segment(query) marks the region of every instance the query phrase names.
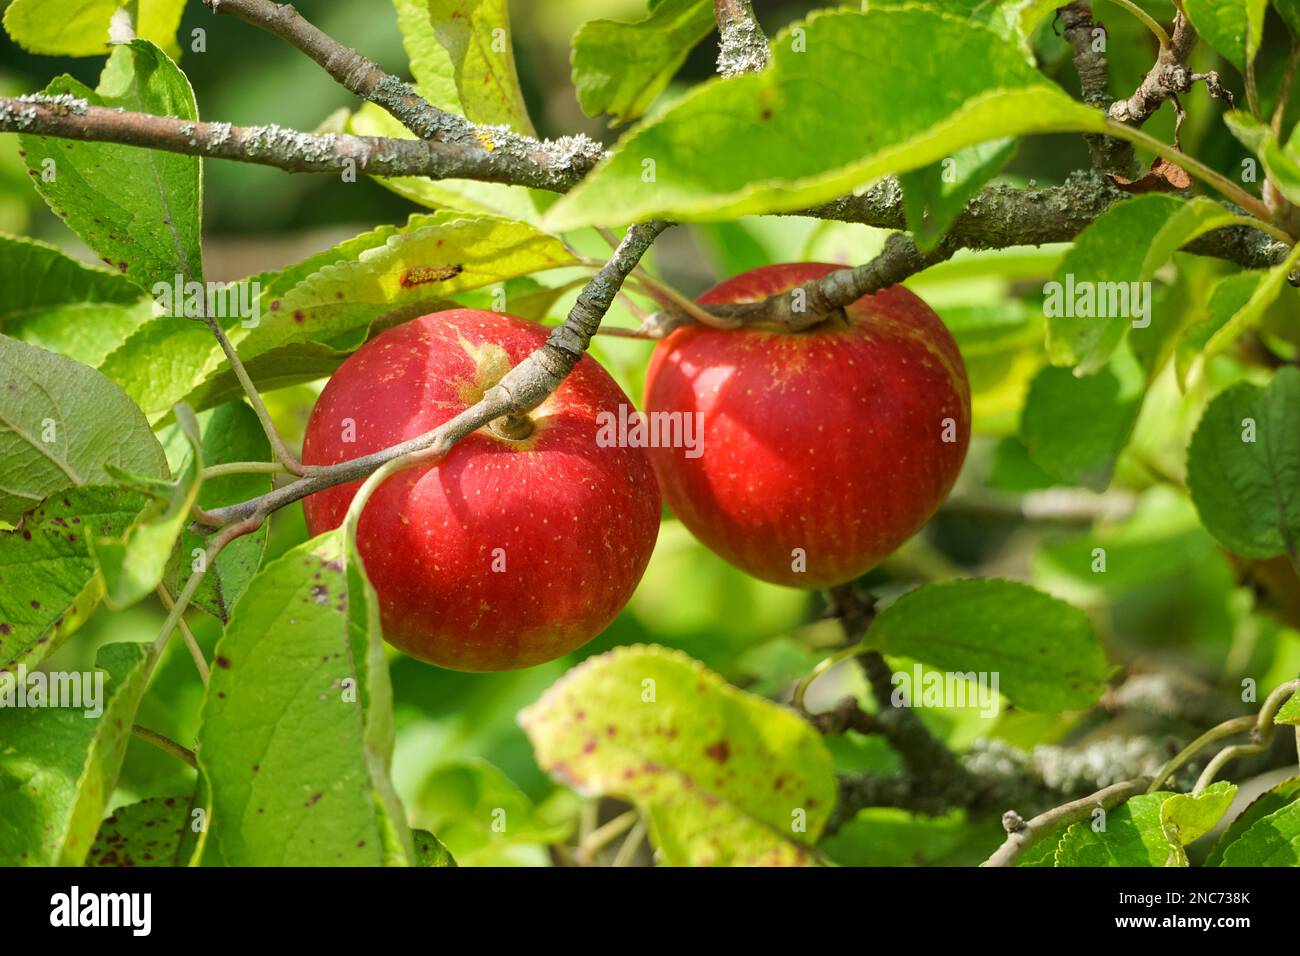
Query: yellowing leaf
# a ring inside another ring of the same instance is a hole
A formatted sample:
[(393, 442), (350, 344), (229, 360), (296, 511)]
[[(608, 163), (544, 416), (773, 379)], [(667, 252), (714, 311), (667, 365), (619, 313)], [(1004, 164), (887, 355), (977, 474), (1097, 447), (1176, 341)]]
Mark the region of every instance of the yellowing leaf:
[(639, 805), (649, 817), (652, 837), (664, 863), (671, 865), (802, 865), (812, 863), (810, 849), (823, 830), (837, 795), (832, 760), (818, 732), (788, 709), (734, 688), (704, 666), (677, 651), (641, 645), (620, 648), (580, 664), (549, 689), (542, 699), (520, 714), (520, 722), (532, 742), (541, 767), (582, 793), (615, 795)]

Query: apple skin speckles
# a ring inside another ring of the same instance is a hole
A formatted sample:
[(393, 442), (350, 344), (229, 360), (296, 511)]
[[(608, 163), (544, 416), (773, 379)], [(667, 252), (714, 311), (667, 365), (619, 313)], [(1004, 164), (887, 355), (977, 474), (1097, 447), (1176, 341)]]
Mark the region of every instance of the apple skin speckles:
[[(481, 430), (458, 443), (440, 463), (393, 474), (372, 496), (358, 526), (358, 545), (379, 601), (385, 639), (412, 657), (460, 671), (494, 671), (540, 664), (572, 651), (600, 633), (626, 604), (646, 568), (658, 531), (662, 503), (653, 470), (643, 448), (599, 446), (596, 414), (631, 402), (614, 381), (591, 357), (584, 357), (552, 396), (532, 414), (533, 433), (515, 442)], [(458, 308), (422, 317), (385, 331), (346, 360), (325, 387), (309, 421), (302, 457), (305, 464), (329, 464), (374, 452), (438, 427), (481, 396), (489, 378), (516, 364), (545, 342), (547, 330), (540, 325), (500, 313)], [(359, 482), (320, 491), (303, 502), (309, 532), (316, 535), (339, 526), (358, 487)]]
[[(667, 504), (697, 538), (732, 564), (765, 581), (802, 588), (828, 587), (859, 577), (895, 550), (933, 515), (952, 487), (966, 455), (970, 431), (970, 394), (965, 368), (953, 338), (938, 316), (918, 297), (899, 285), (858, 300), (846, 309), (848, 323), (827, 323), (804, 333), (684, 327), (657, 344), (647, 374), (645, 410), (703, 415), (703, 454), (692, 458), (673, 448), (649, 448)], [(761, 267), (728, 280), (698, 298), (701, 304), (757, 301), (814, 280), (840, 267), (828, 264), (796, 263)]]

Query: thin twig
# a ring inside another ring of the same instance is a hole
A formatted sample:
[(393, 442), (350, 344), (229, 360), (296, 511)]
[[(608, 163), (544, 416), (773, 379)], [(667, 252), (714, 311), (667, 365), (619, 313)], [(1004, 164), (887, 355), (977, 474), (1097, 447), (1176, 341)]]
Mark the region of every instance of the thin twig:
[(1204, 82), (1210, 95), (1233, 105), (1233, 95), (1223, 87), (1218, 72), (1194, 73), (1188, 63), (1198, 40), (1197, 32), (1184, 12), (1180, 8), (1176, 10), (1172, 34), (1162, 41), (1156, 61), (1131, 96), (1111, 103), (1107, 113), (1113, 121), (1135, 128), (1140, 127), (1168, 99), (1177, 94), (1190, 92), (1195, 82)]
[(1172, 757), (1157, 773), (1152, 779), (1147, 792), (1151, 793), (1159, 790), (1169, 778), (1205, 747), (1225, 737), (1240, 733), (1254, 726), (1256, 719), (1255, 715), (1246, 715), (1227, 720), (1208, 730)]
[(308, 469), (303, 477), (257, 498), (208, 512), (205, 521), (214, 528), (257, 515), (263, 516), (325, 488), (365, 478), (386, 463), (416, 453), (428, 453), (419, 460), (431, 461), (442, 455), (464, 437), (498, 419), (522, 415), (536, 408), (556, 389), (581, 358), (628, 274), (667, 224), (658, 220), (630, 227), (611, 258), (586, 285), (563, 323), (552, 329), (545, 344), (513, 368), (476, 403), (433, 430), (383, 450), (334, 465)]
[[(207, 661), (192, 631), (186, 622), (183, 615), (177, 619), (177, 624), (182, 634), (187, 647), (195, 664), (204, 687), (208, 686), (210, 678), (210, 669)], [(168, 611), (172, 610), (175, 603), (165, 586), (160, 584), (156, 591), (161, 602)]]
[(225, 355), (228, 363), (240, 384), (267, 438), (276, 461), (286, 470), (295, 475), (303, 475), (304, 469), (298, 457), (286, 445), (273, 421), (260, 393), (218, 320), (204, 309), (202, 318), (217, 340)]
[(631, 809), (610, 820), (595, 829), (581, 841), (576, 851), (575, 857), (580, 866), (590, 866), (601, 849), (632, 828), (640, 819), (639, 810)]
[(1143, 24), (1156, 38), (1161, 48), (1167, 47), (1170, 43), (1170, 38), (1161, 25), (1144, 10), (1130, 0), (1110, 0), (1131, 14)]
[(959, 241), (951, 239), (942, 242), (933, 250), (922, 252), (911, 237), (903, 233), (895, 233), (889, 237), (882, 252), (870, 262), (862, 266), (838, 270), (786, 292), (771, 296), (758, 302), (710, 306), (710, 312), (734, 324), (793, 331), (808, 329), (841, 314), (844, 308), (858, 299), (898, 283), (922, 270), (949, 258), (959, 248)]
[(167, 753), (178, 758), (194, 769), (198, 769), (197, 761), (194, 752), (168, 737), (138, 724), (133, 724), (131, 729), (133, 735)]
[[(989, 186), (980, 191), (959, 214), (948, 233), (948, 239), (967, 249), (980, 250), (1069, 242), (1118, 201), (1129, 196), (1094, 171), (1072, 173), (1060, 186), (1022, 189), (1004, 185)], [(907, 225), (903, 207), (901, 188), (896, 177), (887, 177), (861, 194), (848, 196), (789, 214), (828, 220), (857, 223), (887, 229), (905, 229)], [(1248, 269), (1268, 268), (1285, 261), (1290, 245), (1255, 229), (1238, 226), (1216, 230), (1188, 244), (1182, 251), (1224, 259)]]
[(284, 465), (279, 462), (269, 462), (252, 461), (248, 462), (231, 462), (218, 464), (205, 467), (200, 474), (203, 480), (235, 474), (246, 474), (261, 473), (282, 474), (289, 473)]
[(580, 134), (548, 142), (519, 134), (504, 126), (481, 126), (430, 104), (411, 86), (311, 24), (290, 5), (264, 0), (203, 0), (215, 13), (236, 16), (285, 40), (317, 63), (344, 88), (386, 110), (421, 140), (452, 144), (477, 161), (491, 161), (491, 165), (529, 168), (538, 188), (563, 191), (575, 184), (604, 156), (604, 147)]
[(220, 553), (234, 539), (257, 530), (265, 519), (265, 513), (255, 510), (251, 514), (228, 523), (217, 532), (205, 550), (203, 563), (199, 569), (193, 571), (174, 601), (153, 645), (155, 654), (160, 653), (181, 619), (201, 581)]
[(1300, 679), (1281, 684), (1271, 692), (1256, 713), (1224, 721), (1204, 733), (1172, 758), (1157, 774), (1151, 783), (1150, 792), (1158, 790), (1169, 777), (1206, 746), (1215, 741), (1241, 732), (1250, 731), (1252, 744), (1227, 748), (1232, 754), (1226, 757), (1221, 753), (1212, 760), (1206, 771), (1215, 770), (1212, 774), (1203, 773), (1197, 785), (1200, 789), (1212, 782), (1217, 771), (1229, 761), (1239, 756), (1261, 752), (1248, 747), (1268, 742), (1275, 730), (1274, 717), (1286, 700), (1300, 688)]
[(1045, 837), (1061, 828), (1088, 818), (1097, 807), (1107, 810), (1143, 792), (1149, 782), (1147, 778), (1137, 778), (1112, 785), (1084, 798), (1064, 804), (1025, 821), (1013, 811), (1004, 814), (1003, 823), (1008, 835), (1006, 841), (980, 866), (989, 867), (1011, 866), (1023, 852)]
[(647, 831), (647, 825), (644, 818), (639, 815), (637, 821), (629, 831), (627, 836), (619, 848), (614, 858), (611, 862), (611, 867), (624, 867), (629, 865), (645, 838)]

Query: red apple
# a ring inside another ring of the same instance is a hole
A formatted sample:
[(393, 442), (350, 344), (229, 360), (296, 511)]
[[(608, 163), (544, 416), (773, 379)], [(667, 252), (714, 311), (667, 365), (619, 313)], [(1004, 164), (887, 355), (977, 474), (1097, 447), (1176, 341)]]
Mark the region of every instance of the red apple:
[[(868, 571), (912, 535), (933, 515), (956, 479), (968, 447), (970, 416), (969, 385), (954, 339), (937, 315), (917, 296), (899, 285), (855, 301), (845, 311), (848, 321), (832, 320), (800, 333), (755, 330), (720, 330), (698, 325), (678, 329), (656, 346), (647, 372), (646, 412), (696, 414), (702, 425), (702, 449), (653, 447), (650, 454), (671, 511), (709, 548), (758, 579), (811, 589), (846, 582)], [(791, 289), (839, 268), (829, 264), (801, 263), (761, 267), (727, 280), (697, 299), (700, 304), (751, 302)]]
[[(397, 473), (375, 490), (358, 523), (358, 545), (369, 577), (378, 595), (385, 638), (409, 656), (458, 670), (489, 671), (536, 665), (563, 655), (599, 634), (627, 603), (647, 565), (657, 534), (662, 505), (652, 468), (643, 449), (599, 445), (597, 415), (630, 401), (611, 377), (591, 357), (584, 357), (555, 393), (530, 415), (532, 434), (512, 440), (483, 429), (461, 441), (438, 463)], [(493, 312), (459, 309), (424, 316), (384, 332), (347, 359), (328, 382), (309, 420), (303, 451), (304, 464), (327, 465), (371, 453), (433, 429), (478, 400), (511, 367), (544, 343), (548, 331), (535, 323)], [(358, 483), (321, 490), (303, 501), (308, 529), (313, 536), (341, 525)]]

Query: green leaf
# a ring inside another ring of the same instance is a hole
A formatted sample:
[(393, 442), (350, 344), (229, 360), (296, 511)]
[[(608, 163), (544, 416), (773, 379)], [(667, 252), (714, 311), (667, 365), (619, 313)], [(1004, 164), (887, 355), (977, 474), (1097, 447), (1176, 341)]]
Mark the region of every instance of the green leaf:
[(1105, 118), (1049, 84), (1026, 60), (1022, 49), (986, 28), (920, 8), (872, 9), (869, 14), (840, 10), (814, 13), (794, 35), (787, 31), (773, 41), (773, 60), (764, 72), (705, 82), (655, 120), (642, 124), (621, 140), (612, 156), (550, 210), (544, 222), (554, 230), (659, 217), (696, 221), (795, 209), (833, 199), (888, 173), (902, 173), (952, 156), (956, 150), (988, 140), (1037, 132), (1104, 130)]
[[(113, 144), (75, 142), (22, 134), (19, 139), (34, 184), (53, 211), (105, 261), (147, 291), (160, 282), (170, 286), (179, 274), (185, 281), (203, 281), (200, 243), (202, 198), (199, 158), (174, 153)], [(144, 40), (114, 48), (95, 92), (67, 76), (55, 79), (44, 92), (76, 96), (94, 105), (197, 120), (193, 91), (183, 73), (161, 50)]]
[(1122, 201), (1109, 208), (1079, 235), (1058, 269), (1045, 304), (1048, 321), (1048, 350), (1053, 365), (1074, 366), (1079, 374), (1092, 374), (1105, 366), (1131, 326), (1140, 333), (1151, 326), (1153, 302), (1149, 293), (1151, 277), (1181, 246), (1210, 231), (1241, 222), (1241, 218), (1212, 200), (1201, 198), (1185, 201), (1169, 195), (1151, 194)]
[(355, 556), (345, 558), (342, 532), (336, 531), (303, 543), (262, 569), (240, 601), (218, 645), (199, 735), (198, 759), (212, 796), (213, 826), (209, 836), (227, 865), (385, 865), (410, 863), (413, 853), (403, 811), (387, 778), (392, 746), (391, 693), (374, 595)]
[(823, 839), (818, 847), (842, 866), (898, 866), (959, 865), (951, 858), (966, 849), (973, 837), (986, 835), (968, 822), (959, 810), (939, 817), (930, 817), (891, 807), (870, 807), (860, 811), (833, 834)]
[(139, 288), (120, 274), (88, 267), (43, 242), (0, 234), (0, 327), (5, 334), (94, 367), (127, 336), (152, 316), (152, 303), (141, 297)]
[[(90, 367), (98, 367), (106, 357), (139, 329), (154, 318), (152, 301), (141, 298), (130, 304), (88, 302), (44, 307), (12, 318), (3, 325), (6, 334), (46, 350), (56, 352)], [(124, 278), (122, 282), (138, 296), (140, 291)]]
[(73, 259), (54, 246), (29, 238), (11, 236), (0, 233), (0, 327), (13, 336), (11, 324), (53, 308), (81, 303), (134, 304), (141, 298), (139, 289), (118, 274), (101, 269), (89, 267)]
[(616, 124), (626, 123), (643, 115), (683, 63), (693, 47), (715, 28), (713, 5), (707, 0), (664, 0), (652, 8), (647, 18), (631, 23), (602, 19), (588, 21), (579, 28), (572, 41), (572, 78), (582, 110), (591, 117), (607, 112)]
[(458, 864), (446, 847), (430, 831), (418, 830), (412, 830), (415, 852), (415, 865), (422, 867), (456, 867)]
[(5, 477), (0, 486), (0, 521), (14, 522), (22, 513), (51, 494), (74, 486), (112, 482), (105, 464), (162, 478), (168, 474), (162, 450), (139, 409), (110, 381), (100, 373), (54, 353), (0, 335), (0, 460), (5, 461)]
[(570, 671), (537, 702), (518, 715), (543, 769), (581, 793), (617, 796), (635, 803), (649, 815), (651, 835), (663, 862), (669, 865), (721, 865), (802, 864), (810, 862), (809, 848), (820, 836), (836, 798), (832, 760), (816, 731), (786, 708), (736, 689), (684, 654), (658, 647), (636, 645), (617, 649), (589, 660)]
[[(413, 215), (405, 226), (384, 225), (283, 270), (248, 278), (244, 283), (261, 291), (255, 298), (255, 315), (245, 321), (236, 316), (225, 320), (227, 331), (254, 381), (260, 388), (281, 387), (327, 375), (377, 327), (448, 307), (448, 296), (544, 269), (574, 264), (573, 255), (556, 239), (525, 224), (449, 213)], [(100, 369), (120, 384), (153, 421), (162, 418), (181, 400), (200, 409), (235, 398), (242, 393), (212, 335), (203, 325), (180, 316), (161, 316), (143, 327), (105, 359)], [(168, 355), (166, 364), (155, 361), (158, 354)]]
[(21, 662), (33, 666), (53, 651), (88, 618), (101, 599), (104, 590), (87, 543), (87, 534), (110, 535), (123, 533), (147, 503), (145, 497), (111, 486), (86, 486), (55, 495), (23, 517), (16, 530), (0, 532), (0, 671), (12, 670)]
[(1267, 0), (1184, 0), (1184, 9), (1189, 19), (1206, 42), (1244, 74), (1247, 61), (1253, 61), (1260, 45)]
[(1094, 821), (1082, 821), (1071, 825), (1062, 838), (1055, 852), (1056, 866), (1073, 867), (1175, 867), (1188, 865), (1186, 856), (1180, 845), (1170, 841), (1162, 826), (1161, 810), (1166, 800), (1174, 795), (1166, 791), (1135, 796), (1123, 804), (1108, 810), (1104, 818), (1104, 830), (1093, 830)]
[[(244, 360), (245, 370), (261, 393), (329, 377), (356, 347), (338, 348), (321, 343), (299, 342), (277, 348)], [(243, 387), (228, 366), (224, 365), (203, 375), (200, 381), (185, 394), (184, 401), (193, 407), (207, 409), (223, 404), (242, 400), (246, 396)], [(368, 330), (367, 339), (388, 327), (386, 323), (377, 322)], [(165, 414), (165, 406), (159, 404), (155, 417), (161, 419)], [(424, 311), (435, 311), (437, 307), (432, 305)]]
[(543, 846), (563, 842), (573, 829), (567, 822), (555, 823), (544, 820), (528, 797), (500, 770), (482, 759), (468, 759), (439, 766), (424, 782), (411, 813), (413, 820), (436, 833), (460, 866), (510, 865), (521, 848)]
[(1259, 821), (1300, 799), (1300, 777), (1293, 777), (1278, 784), (1256, 798), (1231, 822), (1203, 864), (1208, 867), (1224, 865), (1224, 855), (1226, 850), (1233, 845)]
[(1177, 343), (1175, 363), (1180, 385), (1185, 388), (1193, 368), (1211, 338), (1248, 304), (1266, 274), (1261, 271), (1246, 271), (1225, 276), (1214, 285), (1205, 308), (1206, 317), (1189, 326)]
[[(265, 522), (256, 531), (236, 538), (224, 547), (199, 584), (191, 601), (191, 606), (202, 608), (224, 622), (228, 622), (231, 611), (257, 572), (265, 552), (269, 529)], [(270, 462), (272, 458), (269, 442), (257, 416), (246, 403), (237, 400), (198, 414), (198, 427), (202, 443), (202, 460), (207, 466), (233, 462)], [(248, 500), (270, 491), (274, 484), (270, 473), (237, 473), (206, 478), (199, 489), (198, 506), (208, 510)], [(179, 559), (167, 578), (173, 593), (178, 593), (192, 573), (193, 563), (206, 548), (208, 541), (186, 527), (180, 542)], [(180, 428), (171, 427), (163, 438), (174, 473), (184, 472), (194, 455)]]
[(524, 223), (485, 218), (447, 216), (414, 216), (404, 229), (387, 227), (348, 243), (383, 237), (382, 243), (322, 266), (272, 302), (260, 321), (240, 343), (240, 353), (254, 355), (292, 341), (330, 341), (363, 331), (375, 318), (384, 313), (546, 269), (574, 264), (574, 257), (559, 240)]
[(1290, 146), (1280, 144), (1271, 127), (1251, 115), (1233, 111), (1224, 114), (1224, 121), (1236, 138), (1259, 156), (1269, 179), (1290, 203), (1300, 204), (1300, 159)]
[(1254, 819), (1247, 829), (1223, 849), (1220, 866), (1300, 866), (1300, 800), (1293, 791), (1288, 802), (1276, 810)]
[[(0, 840), (0, 865), (80, 866), (88, 854), (119, 773), (135, 713), (156, 659), (150, 644), (116, 643), (103, 646), (96, 657), (97, 680), (86, 681), (80, 708), (31, 706), (0, 710)], [(13, 674), (0, 675), (0, 692), (17, 693)], [(85, 715), (101, 708), (97, 716)]]
[(177, 481), (170, 486), (165, 495), (151, 502), (123, 534), (108, 536), (87, 533), (91, 554), (104, 582), (104, 602), (112, 609), (120, 610), (137, 602), (155, 590), (162, 582), (168, 563), (199, 494), (202, 446), (197, 422), (188, 406), (180, 405), (176, 410), (181, 429), (191, 444), (194, 453)]
[(1238, 789), (1235, 785), (1227, 782), (1216, 782), (1198, 794), (1176, 794), (1168, 798), (1160, 807), (1160, 820), (1166, 836), (1172, 843), (1185, 847), (1211, 831), (1227, 811)]
[[(114, 13), (125, 4), (124, 0), (13, 0), (4, 13), (4, 26), (13, 40), (29, 52), (48, 55), (85, 56), (106, 55), (109, 51), (109, 26)], [(137, 0), (135, 30), (136, 35), (165, 47), (173, 47), (185, 0)]]
[[(476, 123), (508, 126), (525, 135), (533, 133), (516, 72), (506, 0), (423, 0), (427, 22), (419, 25), (421, 30), (431, 29), (450, 64), (459, 101), (467, 118)], [(433, 59), (423, 57), (418, 78), (442, 72)], [(432, 52), (426, 41), (416, 41), (418, 50)], [(409, 15), (399, 22), (411, 23)]]
[(1056, 867), (1056, 852), (1067, 828), (1063, 828), (1046, 836), (1033, 844), (1020, 855), (1016, 862), (1016, 867)]
[(1273, 5), (1286, 24), (1293, 39), (1300, 38), (1300, 0), (1273, 0)]
[(393, 0), (403, 44), (408, 56), (411, 74), (420, 93), (435, 107), (459, 115), (464, 115), (456, 85), (455, 71), (450, 56), (435, 34), (428, 0)]
[(1188, 448), (1187, 484), (1205, 527), (1229, 550), (1242, 556), (1261, 559), (1287, 553), (1293, 562), (1300, 560), (1300, 432), (1295, 428), (1294, 411), (1300, 404), (1300, 369), (1285, 367), (1277, 371), (1266, 389), (1243, 382), (1219, 394), (1206, 409)]
[(1018, 435), (1034, 463), (1062, 484), (1079, 484), (1100, 491), (1109, 484), (1116, 458), (1127, 443), (1139, 413), (1146, 387), (1146, 376), (1130, 349), (1118, 350), (1107, 365), (1094, 374), (1079, 377), (1060, 367), (1043, 367), (1031, 382), (1023, 407)]
[[(164, 418), (200, 384), (218, 373), (225, 365), (224, 354), (207, 325), (179, 316), (156, 316), (139, 328), (104, 358), (99, 367), (100, 371), (118, 385), (140, 408), (152, 423)], [(165, 363), (156, 360), (161, 354), (169, 357)]]
[(939, 164), (923, 167), (904, 174), (900, 179), (907, 227), (921, 249), (928, 250), (937, 245), (971, 198), (1010, 160), (1016, 149), (1016, 140), (1003, 137), (960, 149)]
[(1278, 725), (1293, 725), (1300, 726), (1300, 691), (1288, 699), (1279, 710), (1275, 716), (1274, 723)]
[[(1040, 587), (1079, 606), (1142, 607), (1142, 620), (1158, 621), (1168, 627), (1163, 641), (1189, 640), (1202, 625), (1212, 634), (1229, 625), (1225, 606), (1236, 577), (1216, 540), (1204, 529), (1190, 499), (1169, 487), (1156, 486), (1139, 497), (1133, 514), (1122, 519), (1099, 522), (1096, 530), (1050, 537), (1039, 546), (1033, 558), (1032, 581)], [(1125, 629), (1144, 626), (1125, 620)], [(1104, 566), (1097, 560), (1104, 554)]]
[(119, 808), (103, 821), (86, 860), (88, 866), (107, 867), (185, 866), (188, 862), (183, 849), (187, 844), (186, 836), (191, 824), (190, 801), (173, 797), (155, 797)]
[(887, 654), (912, 658), (949, 672), (998, 674), (1000, 692), (1017, 706), (1031, 711), (1054, 712), (1085, 707), (1097, 701), (1110, 670), (1086, 614), (1066, 603), (1021, 583), (1001, 580), (962, 580), (928, 585), (909, 592), (880, 614), (867, 633), (867, 642)]

